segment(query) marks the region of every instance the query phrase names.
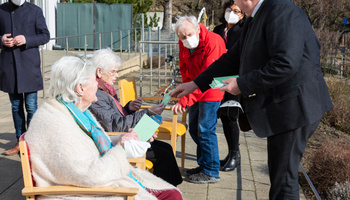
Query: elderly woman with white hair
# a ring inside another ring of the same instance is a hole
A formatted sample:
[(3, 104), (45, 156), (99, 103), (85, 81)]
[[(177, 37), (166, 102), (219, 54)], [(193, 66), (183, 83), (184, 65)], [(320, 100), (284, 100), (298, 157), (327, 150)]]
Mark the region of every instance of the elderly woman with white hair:
[[(135, 126), (144, 114), (151, 116), (155, 114), (161, 114), (165, 107), (161, 104), (153, 106), (151, 108), (142, 110), (137, 112), (142, 104), (142, 100), (139, 98), (133, 101), (128, 102), (123, 108), (119, 102), (117, 95), (113, 85), (118, 76), (118, 68), (121, 64), (121, 59), (110, 49), (102, 49), (94, 52), (93, 58), (92, 59), (97, 69), (96, 77), (97, 75), (98, 89), (96, 95), (99, 101), (92, 103), (89, 109), (95, 115), (97, 120), (107, 132), (124, 132)], [(147, 149), (146, 158), (153, 162), (153, 174), (176, 186), (181, 183), (183, 180), (173, 153), (172, 147), (167, 143), (157, 140), (156, 140), (151, 143), (151, 148)]]
[[(85, 62), (81, 59), (76, 57), (63, 57), (52, 66), (50, 88), (49, 87), (50, 99), (42, 104), (34, 115), (30, 126), (24, 138), (29, 147), (32, 172), (36, 185), (41, 187), (46, 186), (69, 185), (84, 187), (96, 187), (113, 186), (136, 187), (140, 189), (135, 198), (141, 200), (150, 199), (182, 199), (181, 194), (177, 188), (146, 171), (131, 166), (128, 162), (124, 149), (124, 142), (131, 139), (138, 139), (137, 134), (131, 132), (118, 137), (109, 137), (88, 110), (91, 103), (97, 101), (96, 93), (97, 89), (96, 74), (96, 69), (91, 62)], [(42, 199), (125, 199), (121, 196), (71, 195), (46, 195), (38, 198)]]

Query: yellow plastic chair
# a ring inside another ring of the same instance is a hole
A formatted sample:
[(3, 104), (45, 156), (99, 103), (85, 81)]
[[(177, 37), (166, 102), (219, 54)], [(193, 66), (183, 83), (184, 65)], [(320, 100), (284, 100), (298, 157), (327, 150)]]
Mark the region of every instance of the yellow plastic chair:
[(40, 187), (36, 187), (32, 177), (30, 164), (29, 151), (26, 142), (22, 139), (19, 143), (21, 160), (23, 177), (24, 183), (24, 189), (22, 189), (22, 196), (26, 196), (26, 200), (34, 200), (36, 195), (63, 195), (72, 194), (77, 195), (75, 194), (98, 195), (118, 195), (125, 196), (129, 200), (134, 200), (135, 196), (138, 192), (139, 188), (119, 187), (106, 187), (86, 188), (74, 186), (56, 186)]
[[(140, 158), (134, 158), (128, 159), (129, 163), (140, 168), (141, 169), (145, 170), (146, 169), (151, 170), (153, 167), (153, 163), (150, 161), (146, 159), (146, 154)], [(126, 132), (105, 132), (110, 136), (119, 135), (119, 134), (123, 134)]]
[[(163, 122), (155, 133), (159, 135), (157, 139), (162, 140), (169, 140), (173, 150), (174, 155), (176, 156), (176, 145), (177, 137), (181, 136), (181, 166), (184, 170), (185, 147), (185, 134), (187, 130), (186, 117), (186, 111), (182, 115), (181, 121), (178, 121), (178, 115), (173, 112), (172, 120), (163, 120)], [(134, 76), (118, 81), (120, 100), (121, 105), (124, 106), (130, 101), (136, 100), (137, 96), (135, 81), (135, 77)], [(144, 100), (149, 100), (154, 101), (163, 99), (163, 97), (140, 97)], [(141, 106), (141, 109), (149, 108), (151, 106)], [(171, 112), (171, 107), (167, 106), (164, 110), (170, 110)], [(171, 98), (171, 100), (179, 100), (179, 98)]]

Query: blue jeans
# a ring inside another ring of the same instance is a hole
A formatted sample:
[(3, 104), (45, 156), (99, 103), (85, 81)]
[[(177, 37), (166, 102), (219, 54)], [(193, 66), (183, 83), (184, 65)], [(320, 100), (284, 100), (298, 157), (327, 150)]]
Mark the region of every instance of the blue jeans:
[(197, 161), (198, 165), (202, 167), (202, 172), (207, 175), (214, 177), (219, 177), (219, 172), (220, 164), (219, 157), (218, 144), (216, 132), (217, 116), (217, 111), (220, 105), (221, 101), (200, 101), (192, 105), (189, 109), (189, 132), (192, 138), (197, 145)]
[(33, 115), (37, 109), (37, 92), (32, 92), (28, 93), (21, 93), (13, 94), (9, 93), (9, 96), (11, 104), (12, 114), (15, 128), (16, 132), (16, 135), (17, 141), (21, 135), (25, 132), (26, 132), (25, 114), (24, 112), (23, 101), (25, 102), (25, 106), (27, 113), (27, 127), (28, 127)]

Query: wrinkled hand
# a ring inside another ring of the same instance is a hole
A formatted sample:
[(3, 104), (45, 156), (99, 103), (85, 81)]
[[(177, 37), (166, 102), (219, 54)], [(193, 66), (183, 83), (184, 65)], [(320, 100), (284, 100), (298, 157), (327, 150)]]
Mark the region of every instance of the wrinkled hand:
[(164, 107), (162, 102), (161, 104), (156, 105), (151, 107), (148, 109), (150, 114), (153, 115), (158, 114), (156, 115), (161, 115), (161, 114), (165, 108), (165, 105)]
[(150, 143), (154, 141), (158, 136), (155, 134), (153, 134), (153, 136), (149, 139), (148, 143), (149, 141)]
[(134, 140), (139, 140), (139, 138), (136, 132), (128, 132), (122, 135), (117, 143), (117, 145), (122, 145), (120, 146), (124, 147), (125, 141)]
[(220, 88), (221, 91), (225, 91), (230, 93), (234, 95), (237, 95), (241, 93), (241, 92), (238, 86), (237, 82), (237, 78), (232, 78), (224, 80), (223, 79), (223, 83), (229, 83), (225, 86)]
[(139, 98), (135, 99), (136, 100), (130, 102), (129, 105), (129, 109), (132, 111), (136, 111), (140, 109), (142, 103), (142, 99), (140, 98)]
[(13, 39), (13, 44), (17, 46), (20, 46), (26, 44), (26, 40), (24, 36), (23, 35), (19, 35), (14, 38)]
[(171, 109), (174, 113), (175, 111), (175, 114), (182, 113), (187, 109), (183, 107), (182, 107), (180, 103), (176, 103), (174, 106), (173, 105)]
[(13, 38), (11, 38), (11, 34), (4, 34), (1, 39), (2, 44), (7, 47), (13, 47), (14, 45)]
[(199, 87), (192, 81), (190, 82), (184, 83), (179, 85), (176, 89), (169, 94), (171, 97), (175, 97), (179, 98), (183, 96), (187, 95), (191, 93)]

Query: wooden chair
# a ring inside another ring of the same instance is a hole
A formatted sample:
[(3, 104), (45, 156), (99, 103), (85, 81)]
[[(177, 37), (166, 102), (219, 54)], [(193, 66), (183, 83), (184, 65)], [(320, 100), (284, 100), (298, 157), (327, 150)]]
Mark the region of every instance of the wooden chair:
[[(163, 122), (160, 126), (156, 132), (158, 135), (158, 139), (163, 140), (170, 140), (170, 143), (173, 149), (174, 154), (176, 157), (176, 141), (178, 136), (181, 136), (181, 166), (184, 170), (185, 147), (185, 134), (187, 130), (186, 117), (186, 112), (183, 113), (181, 121), (178, 121), (178, 115), (173, 112), (172, 120), (163, 120)], [(136, 100), (137, 96), (135, 81), (135, 76), (129, 78), (118, 81), (120, 100), (121, 105), (124, 106), (130, 101)], [(162, 100), (164, 97), (140, 97), (144, 100), (149, 100), (153, 101)], [(141, 109), (149, 108), (151, 106), (141, 106)], [(171, 107), (167, 106), (164, 110), (171, 110)], [(171, 98), (171, 100), (179, 100), (179, 98)]]
[(126, 196), (128, 200), (134, 200), (135, 195), (138, 193), (139, 188), (117, 187), (106, 187), (86, 188), (74, 186), (59, 186), (37, 187), (35, 185), (32, 177), (30, 164), (29, 151), (26, 142), (22, 139), (19, 143), (22, 168), (24, 184), (24, 188), (22, 191), (22, 195), (25, 196), (27, 200), (34, 200), (36, 195), (61, 195), (72, 194), (101, 195), (117, 195)]
[[(134, 158), (128, 159), (129, 163), (140, 168), (141, 169), (145, 170), (146, 169), (151, 170), (153, 167), (153, 163), (150, 161), (146, 159), (146, 154), (140, 158)], [(106, 132), (109, 136), (118, 135), (120, 134), (124, 134), (126, 132)]]

